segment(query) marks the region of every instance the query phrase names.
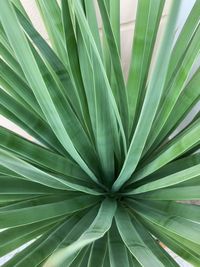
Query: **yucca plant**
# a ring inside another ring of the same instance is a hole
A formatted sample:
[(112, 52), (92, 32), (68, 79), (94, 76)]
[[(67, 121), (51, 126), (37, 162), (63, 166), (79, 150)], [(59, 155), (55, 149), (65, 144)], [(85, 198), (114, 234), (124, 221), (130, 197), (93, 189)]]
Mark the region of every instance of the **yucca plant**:
[[(97, 0), (103, 24), (103, 32), (99, 34), (93, 0), (63, 0), (59, 3), (55, 0), (36, 0), (40, 12), (48, 34), (50, 42), (46, 42), (41, 35), (37, 32), (19, 0), (0, 0), (0, 86), (0, 114), (16, 124), (33, 137), (31, 141), (3, 127), (0, 128), (0, 228), (4, 229), (0, 234), (0, 257), (25, 244), (29, 245), (9, 260), (4, 266), (19, 267), (44, 266), (63, 267), (124, 267), (141, 266), (146, 267), (179, 266), (165, 250), (163, 244), (195, 266), (200, 266), (200, 207), (184, 201), (200, 199), (200, 123), (199, 112), (178, 134), (172, 134), (200, 99), (200, 69), (191, 70), (199, 55), (200, 47), (200, 0), (196, 1), (176, 41), (174, 39), (181, 0), (173, 1), (163, 37), (159, 44), (159, 51), (154, 50), (165, 0), (139, 0), (133, 42), (132, 54), (128, 77), (126, 82), (122, 69), (120, 51), (120, 0)], [(153, 52), (157, 60), (152, 64)]]

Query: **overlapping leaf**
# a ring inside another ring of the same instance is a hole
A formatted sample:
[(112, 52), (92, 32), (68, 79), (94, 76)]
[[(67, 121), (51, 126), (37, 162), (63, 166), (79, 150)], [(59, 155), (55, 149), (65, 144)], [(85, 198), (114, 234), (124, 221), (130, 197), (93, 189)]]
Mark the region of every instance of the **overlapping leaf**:
[[(177, 128), (200, 100), (200, 72), (198, 67), (191, 73), (200, 53), (199, 44), (200, 26), (200, 1), (196, 0), (176, 40), (174, 38), (181, 1), (172, 1), (162, 41), (157, 39), (164, 7), (170, 1), (158, 0), (138, 0), (129, 74), (126, 82), (121, 66), (122, 54), (120, 27), (120, 8), (124, 1), (114, 0), (95, 1), (91, 0), (35, 0), (48, 36), (48, 43), (35, 28), (20, 0), (0, 0), (0, 114), (15, 123), (32, 137), (31, 141), (0, 125), (0, 230), (0, 258), (23, 245), (28, 246), (2, 265), (9, 267), (40, 267), (44, 266), (59, 267), (121, 267), (178, 266), (174, 259), (165, 251), (160, 241), (184, 259), (195, 266), (200, 266), (200, 209), (198, 205), (179, 203), (180, 201), (200, 200), (200, 115), (199, 111), (184, 126), (181, 130)], [(102, 20), (102, 30), (98, 28), (99, 24), (97, 10)], [(154, 55), (156, 56), (155, 65), (151, 64)], [(160, 49), (157, 53), (157, 42)]]

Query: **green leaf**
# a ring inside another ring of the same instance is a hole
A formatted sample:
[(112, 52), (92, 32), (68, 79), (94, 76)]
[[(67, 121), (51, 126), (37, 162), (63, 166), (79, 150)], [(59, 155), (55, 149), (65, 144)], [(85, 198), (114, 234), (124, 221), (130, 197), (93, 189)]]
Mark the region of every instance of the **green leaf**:
[(17, 201), (21, 201), (28, 200), (32, 199), (38, 196), (37, 194), (15, 194), (11, 193), (13, 194), (2, 194), (0, 197), (0, 204), (3, 205), (7, 205)]
[(141, 204), (151, 208), (155, 211), (155, 210), (159, 212), (162, 211), (171, 216), (175, 215), (195, 222), (198, 223), (200, 222), (200, 217), (199, 213), (200, 207), (197, 205), (190, 204), (178, 203), (171, 201), (153, 201), (141, 200), (140, 203)]
[[(120, 207), (119, 206), (116, 215), (116, 223), (120, 234), (123, 241), (126, 245), (129, 250), (140, 264), (143, 266), (160, 266), (158, 267), (164, 266), (156, 257), (152, 252), (146, 245), (139, 234), (134, 225), (131, 221), (131, 219), (129, 215), (124, 208)], [(131, 231), (131, 236), (130, 234)]]
[[(136, 22), (131, 19), (121, 28), (120, 21), (120, 5), (125, 3), (118, 0), (58, 0), (37, 0), (41, 22), (45, 25), (48, 36), (46, 41), (35, 28), (35, 23), (26, 11), (21, 0), (0, 0), (0, 121), (0, 161), (0, 257), (18, 251), (3, 265), (9, 267), (42, 267), (46, 266), (73, 267), (147, 267), (178, 266), (164, 245), (195, 266), (200, 266), (200, 207), (189, 201), (200, 199), (200, 136), (200, 112), (193, 116), (189, 114), (199, 101), (200, 70), (197, 65), (192, 73), (193, 66), (199, 54), (200, 14), (200, 2), (195, 0), (190, 13), (176, 38), (177, 22), (182, 1), (171, 1), (171, 9), (163, 14), (164, 4), (169, 5), (166, 0), (140, 0), (137, 4)], [(121, 63), (125, 51), (121, 51), (121, 30), (131, 33), (128, 27), (135, 24), (128, 80), (126, 85)], [(167, 19), (163, 40), (159, 41), (161, 25)], [(12, 122), (12, 127), (4, 125), (4, 117)]]
[(144, 167), (139, 169), (134, 176), (134, 178), (130, 181), (129, 182), (140, 180), (159, 169), (163, 166), (176, 158), (181, 155), (189, 149), (193, 147), (195, 145), (199, 143), (199, 135), (200, 125), (199, 123), (200, 119), (195, 120), (191, 125), (178, 135), (174, 138), (169, 143), (162, 147), (161, 151), (152, 158), (149, 163), (145, 164), (144, 163)]
[(90, 248), (88, 247), (86, 247), (84, 248), (80, 251), (78, 255), (74, 260), (70, 266), (71, 267), (81, 267), (83, 263), (84, 264), (85, 264), (86, 266), (88, 257), (88, 252)]
[(137, 9), (136, 22), (135, 26), (133, 43), (132, 48), (132, 54), (128, 77), (127, 86), (128, 95), (129, 111), (129, 134), (131, 134), (132, 130), (136, 125), (138, 119), (139, 113), (142, 107), (142, 102), (145, 92), (145, 88), (150, 65), (154, 46), (158, 29), (159, 24), (161, 17), (165, 0), (152, 0), (148, 1), (142, 0), (138, 2)]
[(98, 267), (102, 267), (104, 263), (105, 258), (107, 249), (107, 235), (104, 235), (103, 237), (95, 241), (92, 245), (90, 251), (90, 253), (88, 261), (87, 267), (92, 267), (94, 266)]
[(61, 218), (55, 218), (45, 221), (32, 224), (15, 227), (7, 229), (0, 233), (0, 256), (2, 256), (10, 252), (27, 242), (37, 237), (41, 234), (43, 234), (51, 228), (55, 226), (55, 224), (59, 222), (59, 220), (63, 220), (62, 216)]
[[(119, 97), (119, 111), (121, 115), (122, 121), (124, 126), (124, 130), (127, 135), (128, 127), (128, 104), (125, 83), (122, 70), (119, 52), (119, 48), (116, 41), (115, 37), (110, 20), (109, 19), (109, 15), (106, 6), (105, 1), (100, 1), (98, 0), (98, 4), (100, 9), (101, 14), (108, 47), (110, 54), (112, 54), (111, 59), (114, 74), (116, 79), (117, 89), (117, 93)], [(113, 9), (115, 9), (119, 5), (118, 1), (114, 1), (116, 2), (112, 8)]]
[[(87, 36), (89, 40), (88, 47), (88, 51), (90, 46), (90, 49), (92, 49), (93, 53), (92, 53), (95, 57), (96, 58), (96, 62), (94, 62), (99, 64), (94, 66), (96, 70), (98, 65), (99, 66), (98, 70), (99, 70), (102, 76), (102, 80), (101, 83), (103, 83), (105, 87), (104, 86), (104, 91), (106, 87), (107, 88), (109, 100), (109, 103), (113, 109), (113, 111), (116, 117), (116, 119), (119, 125), (120, 132), (122, 136), (124, 144), (124, 149), (126, 149), (125, 135), (124, 132), (121, 120), (117, 106), (113, 95), (107, 78), (105, 72), (99, 53), (93, 38), (92, 34), (89, 29), (89, 25), (88, 25), (82, 10), (79, 3), (76, 0), (75, 3), (75, 8), (77, 19), (79, 21), (79, 25), (82, 29), (82, 31), (86, 33), (84, 35), (85, 39)], [(113, 114), (111, 114), (113, 117), (114, 118)], [(95, 73), (97, 76), (96, 72)]]
[[(169, 116), (162, 129), (151, 148), (149, 149), (147, 153), (143, 152), (144, 155), (145, 153), (145, 157), (152, 156), (152, 153), (155, 148), (169, 136), (173, 131), (177, 129), (177, 128), (187, 115), (198, 102), (200, 99), (199, 86), (200, 70), (198, 67), (198, 69), (187, 84), (183, 90)], [(176, 114), (176, 116), (173, 115)]]
[(129, 262), (130, 266), (139, 267), (143, 266), (134, 258), (132, 254), (128, 251), (129, 253)]
[(11, 1), (20, 11), (30, 22), (30, 19), (27, 14), (25, 8), (24, 9), (23, 5), (20, 0), (11, 0)]
[(84, 4), (84, 9), (87, 20), (93, 37), (99, 53), (102, 58), (103, 54), (102, 56), (102, 50), (100, 36), (97, 19), (96, 14), (95, 6), (93, 1), (91, 0), (83, 0)]
[(21, 69), (20, 65), (19, 64), (9, 49), (5, 46), (4, 46), (2, 42), (0, 42), (0, 54), (1, 56), (10, 67), (22, 78), (22, 76), (24, 80), (25, 78), (23, 72)]
[(115, 1), (114, 0), (110, 0), (110, 21), (112, 26), (114, 37), (116, 41), (117, 47), (120, 55), (121, 48), (120, 37), (121, 39), (120, 32), (120, 2), (119, 0)]
[(66, 49), (64, 41), (64, 35), (62, 22), (61, 11), (59, 6), (56, 0), (52, 0), (51, 3), (49, 1), (45, 0), (36, 0), (37, 5), (41, 15), (51, 43), (53, 47), (60, 59), (64, 62), (65, 66), (68, 66), (69, 62), (69, 60)]
[(43, 115), (39, 106), (30, 88), (9, 66), (2, 60), (0, 60), (0, 72), (1, 78), (3, 78), (12, 88), (13, 97), (14, 97), (16, 93), (17, 97), (23, 100), (23, 104), (27, 106), (27, 109), (33, 109), (42, 119), (43, 117)]
[[(200, 16), (200, 5), (199, 1), (195, 1), (191, 11), (186, 20), (175, 44), (171, 55), (169, 66), (167, 81), (168, 83), (173, 77), (174, 73), (178, 68), (184, 57), (181, 56), (183, 56), (185, 52), (195, 33), (197, 27), (198, 27)], [(168, 84), (167, 82), (166, 85)]]
[[(31, 49), (34, 55), (41, 73), (43, 77), (45, 83), (49, 91), (51, 98), (54, 99), (55, 106), (59, 113), (64, 127), (68, 134), (74, 146), (77, 150), (82, 158), (84, 158), (85, 162), (91, 169), (94, 174), (99, 177), (99, 160), (95, 150), (91, 143), (91, 142), (83, 126), (77, 117), (75, 113), (62, 92), (53, 77), (44, 63), (39, 56), (34, 48)], [(81, 139), (80, 140), (79, 135), (81, 135)]]
[(195, 153), (197, 154), (192, 154), (188, 156), (175, 160), (165, 165), (152, 174), (148, 175), (148, 179), (146, 176), (145, 182), (148, 181), (153, 181), (178, 172), (194, 166), (198, 164), (200, 164), (200, 153)]
[(173, 233), (190, 241), (195, 243), (195, 244), (199, 245), (199, 240), (200, 232), (199, 223), (194, 222), (190, 220), (186, 219), (174, 214), (173, 215), (163, 210), (154, 209), (154, 205), (151, 209), (150, 207), (142, 204), (137, 201), (129, 200), (127, 200), (127, 204), (128, 204), (138, 213), (144, 218), (149, 221), (150, 221), (164, 229), (166, 229), (172, 233)]
[(75, 242), (69, 246), (61, 250), (51, 258), (50, 256), (50, 258), (44, 266), (58, 266), (59, 263), (61, 267), (63, 262), (66, 266), (68, 263), (70, 256), (74, 255), (74, 253), (75, 253), (87, 245), (90, 244), (95, 241), (104, 236), (104, 234), (108, 231), (111, 226), (114, 214), (115, 214), (116, 206), (116, 202), (110, 199), (105, 199), (102, 203), (98, 213), (95, 219), (88, 229), (84, 232), (83, 233), (76, 242)]
[(199, 177), (200, 168), (200, 164), (197, 165), (192, 167), (176, 173), (170, 175), (152, 182), (150, 182), (137, 188), (132, 190), (133, 191), (128, 192), (128, 194), (135, 194), (148, 192), (164, 188), (171, 186), (176, 185), (185, 181)]
[[(148, 85), (147, 91), (142, 108), (135, 132), (131, 141), (128, 152), (121, 171), (117, 179), (113, 185), (112, 190), (115, 191), (119, 190), (122, 186), (130, 177), (137, 165), (143, 150), (155, 116), (163, 90), (165, 78), (167, 74), (167, 68), (170, 57), (170, 52), (172, 45), (173, 41), (173, 37), (171, 33), (175, 30), (177, 16), (179, 8), (180, 2), (175, 1), (173, 3), (168, 21), (168, 23), (160, 50), (158, 55), (158, 59), (155, 66), (153, 75)], [(164, 60), (165, 64), (162, 64)]]
[(136, 218), (134, 214), (132, 214), (132, 224), (133, 222), (135, 226), (142, 239), (146, 245), (162, 263), (165, 267), (166, 266), (178, 267), (178, 265), (172, 257), (161, 247), (155, 239), (148, 231), (140, 221)]
[(62, 86), (62, 91), (66, 98), (69, 99), (76, 111), (79, 117), (83, 119), (82, 109), (78, 93), (75, 86), (73, 84), (70, 76), (68, 71), (61, 60), (60, 60), (56, 54), (48, 44), (43, 38), (36, 30), (27, 18), (16, 8), (15, 9), (16, 13), (20, 23), (26, 33), (30, 38), (39, 50), (46, 61), (51, 67), (55, 75), (54, 78), (57, 79)]
[[(10, 176), (0, 176), (1, 187), (0, 190), (1, 197), (4, 195), (8, 195), (8, 194), (12, 197), (13, 193), (15, 195), (23, 195), (27, 196), (28, 194), (31, 198), (31, 195), (36, 196), (38, 195), (49, 194), (61, 193), (62, 191), (57, 190), (49, 187), (44, 186), (40, 184)], [(64, 194), (66, 192), (64, 191), (63, 191)]]
[(54, 174), (50, 174), (41, 170), (30, 164), (14, 156), (9, 152), (3, 151), (5, 150), (0, 149), (0, 158), (1, 160), (0, 165), (2, 165), (18, 174), (24, 178), (22, 179), (24, 179), (48, 186), (53, 188), (65, 190), (70, 188), (71, 189), (75, 189), (75, 188), (79, 191), (86, 192), (90, 194), (98, 195), (103, 193), (99, 193), (94, 190), (92, 186), (90, 187), (85, 186), (84, 182), (80, 180), (74, 181), (74, 179), (70, 177), (62, 179), (63, 178), (59, 176)]
[(153, 143), (156, 139), (162, 129), (178, 99), (181, 93), (184, 88), (185, 83), (189, 76), (192, 67), (200, 52), (200, 46), (199, 42), (200, 34), (200, 25), (197, 29), (195, 34), (185, 54), (183, 61), (179, 67), (178, 71), (177, 72), (169, 86), (170, 88), (166, 94), (164, 93), (164, 100), (162, 104), (162, 107), (160, 107), (159, 112), (153, 123), (151, 132), (147, 141), (146, 149), (148, 149)]
[[(115, 140), (119, 138), (119, 134), (116, 125), (116, 117), (121, 127), (120, 129), (124, 132), (122, 127), (121, 120), (119, 116), (117, 107), (108, 82), (103, 66), (102, 62), (93, 38), (92, 33), (91, 33), (81, 6), (79, 2), (75, 0), (75, 12), (79, 29), (83, 40), (86, 52), (85, 54), (88, 58), (86, 62), (91, 60), (92, 66), (94, 69), (93, 76), (94, 74), (94, 79), (95, 93), (91, 92), (96, 98), (92, 101), (96, 101), (95, 112), (95, 138), (97, 149), (100, 159), (102, 167), (104, 172), (104, 176), (108, 179), (113, 179), (114, 171), (113, 161), (114, 155), (113, 150), (113, 139)], [(101, 110), (104, 105), (103, 113)], [(89, 56), (91, 52), (91, 57)], [(88, 100), (89, 103), (89, 97)]]
[(200, 198), (200, 186), (187, 186), (185, 187), (175, 187), (164, 189), (152, 191), (141, 195), (138, 194), (136, 197), (138, 198), (154, 200), (176, 200), (174, 201), (181, 200), (199, 200)]
[(83, 109), (85, 119), (90, 125), (90, 119), (88, 116), (88, 110), (87, 103), (84, 90), (83, 81), (81, 76), (81, 72), (79, 62), (78, 52), (77, 45), (78, 47), (77, 40), (75, 31), (75, 27), (73, 23), (73, 16), (71, 8), (71, 4), (69, 1), (65, 1), (61, 0), (61, 5), (62, 19), (64, 31), (64, 35), (66, 47), (69, 61), (69, 65), (71, 73), (71, 78), (74, 82), (80, 97), (81, 105)]
[[(6, 33), (11, 44), (14, 50), (27, 79), (28, 80), (35, 95), (47, 120), (51, 126), (56, 135), (63, 146), (71, 155), (74, 159), (89, 175), (94, 181), (98, 183), (97, 179), (85, 163), (78, 153), (73, 144), (69, 136), (64, 127), (59, 114), (55, 106), (47, 88), (42, 77), (26, 39), (21, 29), (15, 13), (10, 3), (6, 1), (2, 1), (0, 4), (1, 14), (1, 20)], [(27, 55), (23, 57), (20, 56), (24, 53)], [(15, 27), (10, 26), (15, 24)], [(31, 67), (26, 68), (30, 65)]]
[(15, 209), (7, 210), (0, 210), (0, 227), (3, 228), (8, 227), (12, 227), (24, 225), (31, 224), (35, 222), (43, 221), (49, 219), (61, 216), (62, 215), (67, 215), (94, 205), (99, 199), (92, 198), (88, 196), (78, 196), (70, 198), (65, 195), (61, 198), (68, 200), (64, 200), (56, 202), (48, 203), (48, 198), (50, 201), (52, 197), (47, 197), (47, 203), (43, 204), (42, 203), (38, 205), (34, 206), (34, 203), (29, 205), (30, 206)]
[(124, 265), (125, 266), (129, 267), (129, 263), (127, 250), (121, 238), (115, 223), (114, 221), (108, 233), (108, 247), (109, 251), (110, 265), (113, 267), (120, 267)]
[(85, 181), (89, 179), (80, 167), (70, 159), (67, 158), (53, 152), (48, 149), (23, 138), (16, 134), (0, 126), (0, 146), (6, 150), (11, 151), (16, 155), (17, 155), (22, 159), (43, 168), (48, 171), (59, 173), (65, 176), (68, 176), (80, 179)]
[(104, 263), (103, 267), (111, 267), (110, 263), (108, 249), (107, 251)]
[[(77, 222), (79, 218), (75, 215), (68, 219), (63, 223), (64, 222), (59, 223), (52, 229), (43, 235), (24, 251), (23, 250), (20, 256), (20, 254), (15, 257), (9, 262), (8, 262), (7, 266), (12, 266), (13, 263), (17, 266), (26, 266), (27, 264), (30, 266), (36, 266), (47, 258), (51, 253), (55, 251), (60, 244), (64, 241), (66, 237)], [(24, 257), (21, 256), (23, 255)]]
[(5, 116), (8, 119), (19, 126), (44, 145), (55, 151), (60, 153), (61, 154), (66, 154), (66, 152), (56, 137), (47, 123), (36, 114), (32, 111), (28, 109), (18, 101), (12, 97), (0, 88), (0, 98), (1, 96), (0, 108), (1, 114)]
[(169, 248), (188, 262), (189, 262), (195, 266), (198, 266), (200, 262), (199, 259), (198, 254), (194, 253), (191, 249), (185, 246), (185, 239), (184, 242), (179, 242), (172, 237), (169, 237), (166, 233), (166, 231), (164, 231), (159, 227), (158, 226), (146, 221), (142, 220), (146, 227), (148, 227), (151, 232), (161, 241)]
[(88, 105), (88, 110), (91, 122), (93, 133), (94, 135), (96, 132), (96, 105), (95, 86), (94, 79), (92, 63), (89, 57), (88, 52), (86, 49), (84, 41), (79, 28), (77, 25), (77, 46), (79, 61), (81, 74), (83, 82)]

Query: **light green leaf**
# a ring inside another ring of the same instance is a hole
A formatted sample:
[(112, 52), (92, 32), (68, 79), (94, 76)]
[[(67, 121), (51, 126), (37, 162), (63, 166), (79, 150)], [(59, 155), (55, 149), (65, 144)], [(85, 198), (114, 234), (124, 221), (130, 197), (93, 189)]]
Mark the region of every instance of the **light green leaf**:
[(168, 85), (168, 83), (172, 78), (173, 80), (173, 75), (176, 70), (178, 70), (179, 66), (182, 61), (184, 57), (181, 56), (183, 56), (185, 52), (195, 33), (197, 27), (198, 27), (200, 16), (200, 2), (196, 0), (186, 20), (175, 44), (171, 55), (166, 85)]
[(123, 241), (126, 245), (129, 250), (140, 264), (143, 266), (160, 266), (158, 267), (164, 266), (156, 257), (152, 252), (146, 245), (140, 236), (134, 225), (131, 221), (131, 219), (129, 215), (126, 210), (119, 206), (116, 215), (116, 223), (120, 234)]
[(46, 0), (36, 0), (37, 5), (41, 15), (51, 43), (53, 47), (60, 59), (64, 62), (65, 66), (69, 66), (69, 60), (64, 41), (64, 35), (62, 22), (61, 11), (59, 6), (56, 0), (53, 0), (50, 2)]
[(192, 167), (176, 173), (170, 175), (159, 179), (155, 181), (147, 183), (147, 184), (140, 186), (139, 187), (128, 192), (128, 194), (135, 194), (148, 192), (164, 188), (171, 186), (176, 185), (183, 182), (187, 181), (194, 178), (199, 177), (200, 169), (200, 164), (197, 165)]
[(130, 184), (133, 180), (137, 181), (142, 179), (148, 175), (156, 171), (166, 164), (173, 160), (187, 151), (194, 146), (199, 143), (199, 141), (200, 119), (195, 120), (191, 125), (178, 135), (174, 138), (169, 143), (162, 147), (161, 151), (157, 154), (148, 162), (141, 168), (136, 173), (133, 179), (129, 182)]
[(24, 160), (35, 164), (44, 168), (49, 171), (54, 172), (60, 173), (64, 176), (68, 176), (73, 177), (87, 181), (89, 178), (77, 164), (70, 159), (67, 158), (53, 152), (48, 149), (41, 146), (23, 138), (16, 134), (0, 126), (0, 146), (4, 148), (5, 150), (10, 151), (17, 155)]
[(61, 250), (51, 258), (50, 256), (50, 258), (44, 266), (58, 266), (59, 264), (61, 267), (63, 262), (66, 266), (68, 263), (69, 258), (73, 255), (78, 251), (87, 245), (90, 244), (95, 241), (104, 236), (104, 234), (108, 231), (111, 226), (114, 214), (115, 214), (116, 206), (116, 202), (110, 199), (105, 199), (102, 203), (98, 213), (95, 219), (88, 229), (84, 232), (83, 233), (76, 242), (75, 242), (69, 246)]
[(200, 262), (199, 258), (197, 253), (196, 253), (191, 249), (191, 245), (190, 247), (186, 247), (185, 244), (185, 240), (182, 242), (180, 242), (176, 240), (172, 237), (169, 237), (163, 229), (149, 222), (142, 220), (145, 224), (145, 226), (149, 228), (149, 229), (159, 240), (163, 242), (165, 246), (166, 246), (172, 250), (178, 255), (182, 258), (189, 262), (195, 266), (198, 266)]
[(87, 188), (81, 180), (77, 180), (77, 182), (76, 182), (70, 177), (62, 179), (60, 176), (46, 172), (45, 172), (26, 162), (20, 159), (8, 152), (0, 148), (0, 160), (1, 158), (0, 164), (9, 169), (13, 171), (21, 176), (25, 179), (29, 181), (31, 181), (54, 188), (64, 190), (71, 188), (71, 189), (75, 189), (92, 194), (98, 195), (103, 193), (96, 192), (91, 186), (91, 188)]
[(7, 229), (0, 233), (0, 256), (2, 256), (10, 252), (21, 245), (35, 238), (49, 230), (50, 228), (54, 227), (56, 223), (63, 219), (62, 217), (60, 218), (55, 218), (45, 221), (32, 224), (15, 227)]
[[(127, 134), (128, 128), (128, 103), (125, 85), (121, 64), (119, 52), (119, 48), (116, 40), (115, 37), (110, 20), (109, 21), (109, 16), (107, 8), (104, 0), (102, 1), (98, 0), (98, 4), (100, 9), (101, 14), (104, 27), (104, 30), (106, 37), (108, 48), (111, 55), (111, 59), (113, 70), (113, 72), (115, 76), (117, 87), (117, 94), (119, 98), (119, 109), (124, 127), (125, 134)], [(114, 1), (117, 2), (110, 8), (114, 10), (119, 5), (118, 1)]]
[(92, 245), (90, 251), (90, 253), (88, 261), (87, 267), (92, 267), (94, 266), (98, 267), (102, 267), (104, 263), (105, 258), (107, 249), (107, 235), (104, 235), (103, 237), (95, 241)]
[[(42, 77), (26, 39), (21, 29), (15, 13), (10, 3), (4, 0), (0, 2), (1, 18), (2, 23), (9, 40), (14, 50), (27, 79), (41, 107), (41, 108), (53, 130), (61, 143), (64, 147), (71, 155), (74, 159), (89, 175), (94, 181), (98, 183), (97, 179), (85, 163), (78, 153), (73, 144), (69, 136), (64, 127), (59, 114), (55, 106), (47, 88)], [(24, 53), (27, 55), (23, 57), (20, 56)], [(26, 68), (30, 65), (31, 67)], [(15, 25), (15, 27), (12, 26)]]
[[(172, 5), (170, 15), (168, 19), (168, 22), (165, 33), (160, 50), (158, 55), (158, 59), (155, 66), (154, 70), (153, 75), (148, 85), (147, 92), (144, 101), (139, 120), (138, 121), (137, 126), (130, 144), (128, 152), (121, 171), (117, 179), (113, 185), (112, 190), (115, 191), (119, 190), (122, 186), (130, 177), (137, 165), (143, 150), (155, 116), (163, 90), (165, 78), (167, 74), (167, 68), (170, 57), (170, 52), (172, 47), (173, 39), (173, 35), (170, 33), (174, 32), (176, 24), (176, 20), (179, 9), (180, 2), (176, 1)], [(164, 60), (165, 64), (162, 64)]]
[[(52, 197), (46, 197), (47, 203), (42, 204), (42, 198), (40, 198), (41, 204), (34, 206), (34, 202), (32, 201), (29, 206), (21, 208), (17, 208), (9, 210), (0, 210), (0, 226), (1, 228), (18, 226), (30, 224), (41, 221), (61, 216), (62, 215), (68, 215), (92, 206), (96, 204), (100, 200), (97, 198), (92, 198), (89, 196), (76, 196), (70, 198), (66, 195), (61, 197), (64, 199), (56, 202)], [(48, 198), (54, 202), (48, 202)]]
[(146, 245), (162, 263), (165, 266), (178, 267), (178, 265), (172, 257), (161, 247), (155, 239), (148, 231), (140, 221), (135, 216), (135, 214), (132, 214), (132, 224), (133, 222), (135, 226), (142, 239)]
[(108, 248), (109, 252), (110, 264), (112, 267), (120, 267), (124, 265), (125, 266), (129, 267), (129, 263), (127, 250), (125, 245), (122, 240), (119, 233), (115, 222), (113, 222), (112, 226), (109, 231), (108, 234)]
[(159, 112), (154, 121), (151, 132), (150, 131), (149, 137), (147, 141), (146, 148), (147, 149), (153, 144), (163, 127), (168, 118), (180, 95), (189, 76), (192, 67), (198, 57), (200, 53), (200, 46), (199, 42), (200, 34), (200, 25), (197, 29), (195, 34), (184, 56), (184, 58), (178, 70), (173, 78), (173, 79), (169, 86), (170, 87), (167, 93), (164, 92), (164, 100), (161, 107), (160, 106)]
[(129, 111), (129, 134), (131, 134), (136, 125), (138, 119), (139, 113), (142, 107), (143, 101), (142, 103), (145, 93), (145, 88), (150, 65), (154, 46), (158, 29), (159, 24), (161, 17), (165, 0), (152, 0), (148, 1), (142, 0), (138, 1), (136, 17), (136, 23), (134, 32), (134, 36), (132, 48), (132, 54), (128, 77), (127, 86), (128, 95)]
[(195, 243), (195, 244), (199, 245), (200, 236), (200, 232), (199, 223), (197, 223), (174, 214), (173, 215), (163, 210), (154, 209), (154, 206), (150, 207), (140, 203), (138, 201), (128, 200), (127, 199), (127, 204), (144, 218), (149, 221), (150, 221), (164, 229), (166, 229), (172, 233), (173, 233), (190, 241)]
[[(177, 128), (187, 115), (198, 102), (200, 99), (199, 85), (200, 73), (200, 68), (198, 68), (198, 69), (192, 77), (183, 90), (169, 116), (162, 129), (151, 148), (149, 149), (147, 153), (143, 152), (144, 155), (145, 153), (145, 157), (152, 156), (152, 153), (155, 148), (170, 135), (173, 131), (177, 129)], [(176, 114), (176, 116), (173, 115)]]

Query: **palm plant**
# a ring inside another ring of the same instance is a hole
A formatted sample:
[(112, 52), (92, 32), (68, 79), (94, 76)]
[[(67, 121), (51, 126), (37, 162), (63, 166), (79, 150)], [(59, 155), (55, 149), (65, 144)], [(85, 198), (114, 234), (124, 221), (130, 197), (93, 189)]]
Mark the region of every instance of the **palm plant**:
[(28, 246), (9, 260), (4, 266), (21, 266), (122, 267), (142, 266), (162, 267), (179, 266), (161, 246), (161, 242), (194, 266), (200, 266), (200, 208), (183, 201), (200, 199), (200, 154), (198, 150), (200, 146), (200, 122), (199, 113), (177, 135), (170, 136), (200, 99), (200, 68), (191, 74), (191, 69), (199, 55), (200, 47), (200, 0), (196, 1), (175, 43), (174, 36), (181, 1), (173, 1), (165, 31), (157, 53), (155, 64), (152, 64), (152, 57), (165, 0), (139, 0), (133, 41), (131, 62), (127, 82), (125, 81), (120, 61), (120, 0), (97, 0), (103, 23), (103, 34), (99, 34), (93, 0), (62, 0), (59, 6), (56, 0), (36, 0), (40, 12), (50, 40), (50, 44), (37, 32), (19, 0), (0, 0), (0, 86), (0, 113), (23, 129), (33, 137), (33, 142), (3, 127), (0, 128), (0, 228), (5, 230), (0, 233), (0, 257), (31, 241)]

